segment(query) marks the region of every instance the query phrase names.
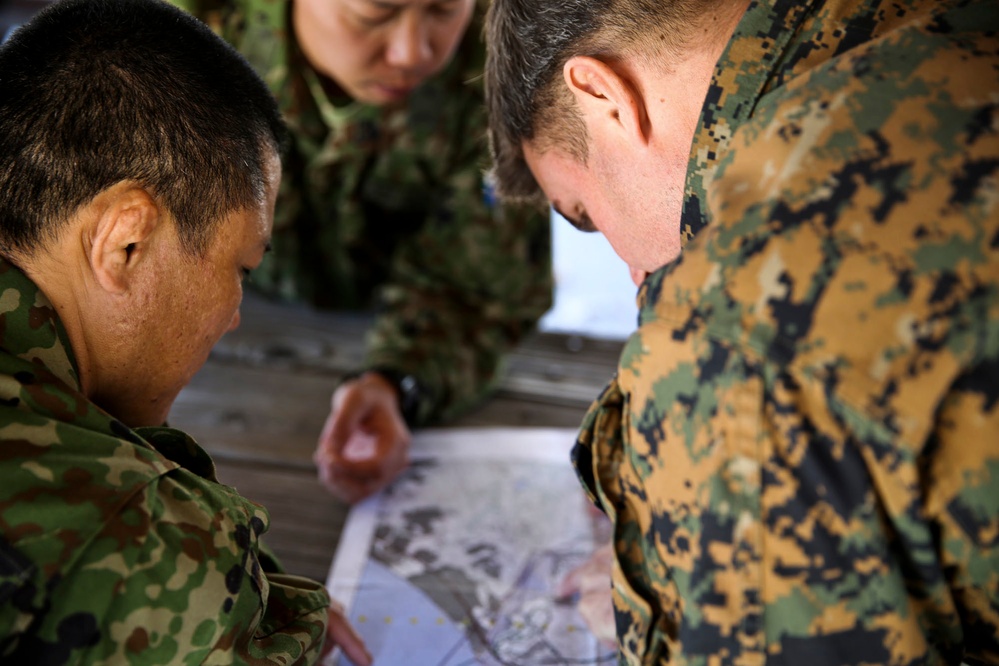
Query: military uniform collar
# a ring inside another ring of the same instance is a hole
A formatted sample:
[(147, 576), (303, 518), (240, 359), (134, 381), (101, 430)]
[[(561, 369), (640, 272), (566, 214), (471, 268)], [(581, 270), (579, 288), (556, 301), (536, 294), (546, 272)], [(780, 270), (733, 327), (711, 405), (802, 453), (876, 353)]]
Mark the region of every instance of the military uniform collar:
[[(870, 0), (754, 0), (744, 14), (716, 65), (692, 143), (685, 186), (684, 204), (681, 222), (681, 241), (684, 246), (708, 224), (705, 207), (707, 186), (735, 131), (752, 116), (759, 102), (771, 91), (781, 86), (788, 80), (831, 58), (852, 45), (853, 41), (869, 39), (877, 26), (876, 3)], [(667, 267), (663, 267), (648, 277), (639, 291), (638, 302), (640, 311), (653, 307)], [(824, 31), (824, 27), (833, 21), (840, 27)], [(843, 26), (854, 29), (855, 34), (846, 36)]]
[(180, 431), (167, 427), (129, 428), (84, 398), (78, 377), (78, 367), (66, 332), (52, 304), (41, 290), (18, 267), (6, 260), (0, 258), (0, 349), (34, 366), (41, 365), (49, 374), (69, 388), (67, 404), (79, 398), (77, 405), (71, 412), (78, 426), (101, 431), (127, 441), (150, 453), (136, 455), (160, 474), (180, 466), (208, 480), (217, 481), (214, 465), (210, 457), (191, 437)]
[(66, 330), (60, 321), (53, 305), (42, 291), (15, 265), (4, 259), (0, 259), (0, 348), (17, 357), (29, 362), (41, 362), (56, 378), (77, 391), (81, 390), (77, 364)]
[(705, 187), (733, 133), (752, 113), (758, 101), (776, 78), (776, 73), (782, 64), (786, 64), (801, 25), (817, 0), (766, 0), (752, 2), (739, 23), (715, 67), (692, 143), (685, 189), (685, 200), (681, 231), (684, 244), (700, 232), (706, 224), (702, 203), (705, 197)]

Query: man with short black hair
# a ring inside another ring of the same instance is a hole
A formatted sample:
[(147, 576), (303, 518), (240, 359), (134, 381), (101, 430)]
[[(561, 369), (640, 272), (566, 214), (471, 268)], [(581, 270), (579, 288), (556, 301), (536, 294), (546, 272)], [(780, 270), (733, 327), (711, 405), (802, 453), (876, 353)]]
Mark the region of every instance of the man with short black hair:
[(280, 573), (259, 542), (269, 523), (267, 511), (216, 481), (212, 460), (190, 437), (163, 425), (175, 396), (201, 366), (219, 336), (238, 325), (243, 276), (259, 263), (268, 246), (281, 167), (278, 152), (285, 131), (269, 91), (240, 56), (195, 19), (157, 0), (64, 0), (45, 9), (0, 47), (0, 478), (0, 659), (12, 663), (311, 663), (336, 642), (360, 664), (371, 660), (320, 583)]
[(573, 458), (582, 482), (614, 522), (613, 599), (621, 663), (982, 663), (999, 661), (999, 251), (999, 12), (994, 1), (769, 0), (493, 0), (487, 22), (487, 94), (499, 190), (510, 198), (545, 198), (579, 228), (604, 233), (640, 285), (640, 326), (622, 353), (619, 372), (587, 415)]
[(324, 308), (375, 312), (361, 368), (345, 377), (331, 398), (329, 415), (313, 455), (321, 481), (337, 497), (353, 503), (387, 486), (408, 464), (411, 429), (454, 420), (489, 397), (501, 380), (509, 351), (521, 341), (552, 303), (549, 220), (544, 211), (498, 203), (485, 173), (490, 165), (481, 77), (485, 54), (480, 30), (486, 0), (170, 0), (205, 21), (249, 60), (271, 89), (292, 132), (276, 210), (273, 249), (254, 276), (253, 288), (270, 296)]

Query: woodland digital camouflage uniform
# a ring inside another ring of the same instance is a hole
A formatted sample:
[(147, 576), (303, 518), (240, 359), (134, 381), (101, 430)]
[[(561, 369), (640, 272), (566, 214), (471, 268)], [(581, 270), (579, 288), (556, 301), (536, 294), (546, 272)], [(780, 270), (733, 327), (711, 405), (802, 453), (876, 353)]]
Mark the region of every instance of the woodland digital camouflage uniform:
[(130, 429), (95, 406), (81, 392), (76, 365), (65, 330), (47, 299), (21, 271), (0, 259), (0, 563), (0, 662), (7, 664), (278, 664), (311, 663), (317, 660), (326, 633), (328, 596), (321, 584), (306, 579), (263, 571), (274, 564), (260, 549), (259, 539), (270, 523), (266, 510), (216, 482), (212, 459), (189, 437), (169, 428)]
[(375, 107), (332, 93), (304, 59), (288, 29), (291, 3), (283, 0), (171, 0), (206, 21), (248, 59), (274, 92), (293, 136), (293, 148), (284, 161), (284, 176), (277, 206), (271, 252), (251, 279), (258, 290), (331, 308), (366, 308), (376, 301), (380, 312), (369, 338), (366, 364), (416, 376), (431, 399), (421, 407), (417, 422), (449, 418), (479, 400), (500, 376), (503, 356), (535, 323), (551, 304), (550, 236), (547, 216), (535, 210), (497, 206), (482, 174), (489, 165), (481, 78), (484, 56), (477, 14), (449, 67), (417, 89), (403, 107)]
[(682, 257), (647, 280), (640, 291), (640, 327), (623, 350), (618, 374), (589, 412), (573, 457), (581, 477), (615, 522), (614, 598), (622, 664), (922, 664), (999, 662), (999, 136), (999, 11), (996, 2), (856, 1), (848, 2), (753, 2), (718, 64), (693, 144), (688, 173)]

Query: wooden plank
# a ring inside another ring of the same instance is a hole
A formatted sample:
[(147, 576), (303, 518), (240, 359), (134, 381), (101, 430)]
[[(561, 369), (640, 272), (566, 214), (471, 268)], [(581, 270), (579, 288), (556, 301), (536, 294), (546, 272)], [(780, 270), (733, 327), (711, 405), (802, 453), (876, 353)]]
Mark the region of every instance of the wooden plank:
[(532, 400), (520, 395), (504, 391), (499, 393), (450, 425), (456, 427), (502, 426), (523, 427), (555, 427), (574, 428), (578, 427), (586, 411), (588, 403), (561, 404), (548, 400)]
[(295, 370), (302, 370), (340, 375), (359, 366), (363, 358), (364, 348), (364, 335), (372, 320), (370, 315), (351, 313), (318, 311), (300, 304), (289, 304), (272, 301), (252, 293), (246, 293), (241, 310), (241, 322), (239, 328), (225, 335), (214, 348), (212, 354), (212, 361)]
[[(358, 366), (363, 354), (363, 335), (371, 320), (369, 316), (316, 311), (300, 305), (279, 304), (248, 293), (240, 328), (224, 337), (205, 366), (179, 396), (171, 412), (170, 423), (192, 434), (215, 456), (258, 461), (308, 468), (317, 438), (329, 409), (329, 400), (343, 373)], [(621, 343), (541, 334), (533, 336), (510, 357), (509, 371), (496, 396), (453, 425), (506, 425), (574, 427), (614, 370)]]
[[(360, 366), (364, 356), (364, 335), (372, 320), (369, 315), (317, 311), (302, 305), (277, 303), (248, 293), (243, 306), (241, 327), (223, 338), (213, 351), (212, 363), (236, 363), (256, 367), (273, 367), (291, 371), (325, 373), (339, 376)], [(543, 397), (562, 403), (589, 402), (597, 395), (615, 369), (622, 343), (569, 335), (537, 333), (531, 335), (509, 356), (507, 373), (499, 387), (509, 393)]]
[[(235, 365), (215, 364), (198, 374), (176, 400), (170, 416), (170, 424), (190, 434), (216, 458), (252, 461), (307, 470), (312, 468), (311, 458), (319, 434), (329, 410), (329, 400), (337, 382), (335, 377)], [(457, 427), (478, 426), (499, 426), (575, 427), (579, 424), (589, 403), (582, 400), (561, 404), (556, 400), (530, 399), (520, 394), (500, 390), (498, 394), (452, 424)]]
[(190, 434), (216, 458), (242, 459), (312, 469), (311, 457), (319, 434), (329, 410), (330, 397), (337, 382), (336, 377), (236, 365), (210, 364), (200, 372), (178, 397), (170, 413), (170, 424)]

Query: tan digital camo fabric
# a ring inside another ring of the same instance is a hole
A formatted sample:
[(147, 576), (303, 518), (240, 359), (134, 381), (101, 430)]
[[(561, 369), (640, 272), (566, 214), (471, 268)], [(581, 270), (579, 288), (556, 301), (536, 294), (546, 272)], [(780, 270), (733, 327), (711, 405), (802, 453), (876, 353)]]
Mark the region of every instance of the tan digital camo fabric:
[(293, 134), (293, 147), (284, 161), (284, 177), (277, 205), (271, 254), (253, 275), (251, 284), (261, 291), (334, 309), (378, 308), (379, 314), (368, 340), (367, 364), (417, 376), (431, 398), (419, 409), (418, 422), (451, 418), (480, 400), (501, 375), (503, 355), (529, 331), (551, 304), (550, 234), (547, 213), (497, 204), (482, 176), (489, 164), (481, 75), (484, 58), (477, 15), (450, 66), (416, 90), (404, 106), (380, 107), (358, 103), (332, 92), (305, 61), (288, 29), (289, 2), (282, 0), (172, 0), (204, 20), (246, 56), (274, 93)]
[(47, 298), (17, 269), (0, 260), (0, 662), (7, 664), (132, 664), (142, 666), (161, 664), (310, 664), (317, 660), (326, 632), (328, 597), (321, 583), (263, 570), (259, 539), (270, 523), (266, 510), (216, 482), (212, 459), (186, 434), (167, 428), (129, 429), (88, 401), (80, 391), (75, 362), (64, 330)]
[(678, 261), (649, 277), (640, 293), (640, 326), (622, 353), (618, 375), (588, 414), (573, 457), (581, 478), (615, 522), (614, 599), (622, 664), (974, 664), (999, 662), (999, 96), (999, 5), (994, 1), (840, 1), (828, 2), (753, 2), (718, 64), (691, 152), (684, 224), (688, 240)]

